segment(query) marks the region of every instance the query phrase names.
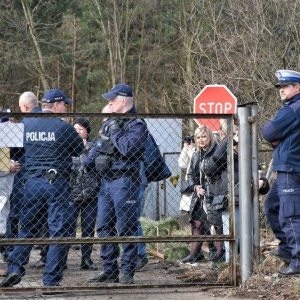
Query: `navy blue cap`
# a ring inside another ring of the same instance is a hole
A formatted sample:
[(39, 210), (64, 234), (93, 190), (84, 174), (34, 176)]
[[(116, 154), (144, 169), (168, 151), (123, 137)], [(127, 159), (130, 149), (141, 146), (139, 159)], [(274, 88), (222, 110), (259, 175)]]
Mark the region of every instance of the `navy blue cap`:
[(133, 97), (133, 93), (131, 88), (128, 85), (124, 84), (116, 84), (111, 90), (111, 91), (102, 95), (104, 98), (109, 100), (112, 99), (116, 98), (118, 96)]
[(70, 99), (68, 99), (62, 91), (57, 89), (49, 89), (51, 90), (47, 90), (44, 95), (42, 101), (42, 103), (51, 103), (63, 101), (68, 104), (70, 104), (74, 103), (74, 101)]
[(300, 85), (300, 73), (295, 71), (289, 70), (278, 70), (275, 72), (275, 76), (278, 78), (278, 82), (275, 85), (275, 87), (284, 86), (290, 85), (294, 83), (299, 83)]
[[(4, 123), (9, 121), (11, 119), (8, 117), (4, 117), (2, 118), (1, 119), (1, 123)], [(6, 109), (5, 109), (0, 112), (4, 113), (11, 113), (12, 111), (12, 109), (10, 108)]]

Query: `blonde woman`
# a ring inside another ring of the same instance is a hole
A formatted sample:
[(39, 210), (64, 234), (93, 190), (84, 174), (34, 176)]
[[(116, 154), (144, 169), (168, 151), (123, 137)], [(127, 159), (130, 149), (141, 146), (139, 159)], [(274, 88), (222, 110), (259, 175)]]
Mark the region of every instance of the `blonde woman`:
[[(191, 160), (190, 166), (187, 173), (187, 178), (193, 193), (192, 199), (189, 211), (189, 220), (191, 224), (192, 236), (206, 235), (210, 235), (210, 225), (207, 218), (206, 207), (206, 201), (209, 197), (209, 185), (208, 185), (202, 170), (203, 164), (205, 160), (212, 156), (217, 146), (214, 135), (210, 129), (204, 125), (195, 130), (194, 139), (197, 150), (194, 153)], [(178, 262), (193, 265), (197, 265), (197, 263), (204, 260), (204, 255), (202, 249), (202, 242), (192, 242), (191, 251), (189, 255)], [(212, 252), (214, 249), (214, 243), (210, 241), (209, 247)]]

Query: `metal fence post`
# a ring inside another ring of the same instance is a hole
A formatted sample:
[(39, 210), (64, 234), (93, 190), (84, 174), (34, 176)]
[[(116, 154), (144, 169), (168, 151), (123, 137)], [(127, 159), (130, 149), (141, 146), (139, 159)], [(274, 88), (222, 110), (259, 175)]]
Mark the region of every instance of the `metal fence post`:
[(249, 115), (249, 107), (238, 107), (239, 129), (239, 149), (238, 153), (239, 159), (239, 197), (240, 219), (240, 236), (241, 276), (243, 284), (250, 276), (252, 271), (252, 242), (253, 238), (252, 225), (252, 210), (253, 212), (251, 194), (251, 166), (250, 131), (248, 119)]
[(255, 259), (259, 262), (260, 256), (260, 214), (259, 195), (259, 191), (258, 193), (259, 188), (258, 183), (259, 179), (258, 174), (258, 123), (257, 118), (258, 114), (257, 105), (252, 103), (251, 108), (251, 116), (252, 121), (251, 125), (252, 131), (252, 148), (251, 146), (252, 154), (252, 175), (253, 183), (252, 181), (253, 187), (253, 226), (253, 249), (254, 253), (253, 254)]

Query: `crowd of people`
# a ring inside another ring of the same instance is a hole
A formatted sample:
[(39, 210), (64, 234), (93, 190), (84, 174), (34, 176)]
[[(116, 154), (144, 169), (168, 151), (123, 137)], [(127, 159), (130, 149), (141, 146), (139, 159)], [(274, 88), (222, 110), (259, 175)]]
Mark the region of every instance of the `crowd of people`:
[[(143, 163), (143, 154), (148, 136), (148, 130), (145, 121), (136, 118), (128, 120), (112, 118), (105, 118), (97, 141), (91, 141), (89, 135), (91, 130), (89, 121), (84, 118), (76, 118), (72, 125), (64, 119), (47, 117), (46, 113), (65, 113), (68, 105), (74, 102), (61, 91), (54, 88), (45, 92), (42, 101), (42, 108), (39, 108), (37, 99), (33, 93), (27, 92), (20, 96), (19, 105), (22, 112), (38, 112), (43, 115), (39, 118), (25, 117), (21, 121), (24, 125), (24, 147), (18, 150), (18, 156), (7, 173), (16, 173), (11, 182), (12, 193), (6, 197), (10, 199), (11, 209), (7, 219), (7, 230), (4, 235), (9, 238), (30, 238), (47, 237), (52, 238), (75, 237), (77, 218), (80, 217), (81, 231), (82, 237), (94, 237), (96, 226), (98, 237), (117, 236), (138, 236), (143, 234), (139, 220), (143, 193), (147, 184), (145, 169), (141, 167)], [(63, 270), (67, 268), (66, 262), (69, 248), (66, 244), (52, 244), (46, 246), (41, 253), (41, 262), (40, 266), (44, 267), (43, 280), (44, 286), (58, 286), (63, 277)], [(29, 260), (32, 245), (18, 245), (2, 249), (2, 256), (8, 263), (7, 273), (1, 283), (0, 287), (10, 287), (20, 283), (25, 273), (25, 266)], [(148, 262), (145, 243), (122, 243), (121, 269), (122, 275), (120, 282), (124, 284), (134, 283), (133, 277), (136, 270), (145, 266)], [(119, 267), (117, 259), (120, 253), (118, 244), (108, 244), (102, 243), (100, 252), (103, 263), (101, 272), (89, 278), (89, 282), (119, 282)], [(108, 100), (108, 105), (103, 108), (103, 113), (119, 113), (136, 112), (131, 88), (125, 84), (118, 84), (102, 97)], [(97, 270), (98, 268), (91, 258), (92, 244), (83, 244), (81, 248), (81, 270)]]
[[(196, 148), (193, 152), (187, 174), (186, 182), (181, 192), (190, 196), (191, 200), (189, 204), (189, 212), (192, 231), (193, 236), (214, 234), (219, 236), (223, 234), (229, 234), (229, 223), (228, 200), (227, 202), (229, 184), (227, 170), (227, 150), (228, 144), (226, 120), (221, 120), (220, 125), (219, 136), (221, 140), (220, 144), (217, 143), (216, 138), (211, 129), (206, 126), (200, 126), (195, 130), (194, 137)], [(236, 241), (237, 253), (239, 253), (239, 189), (238, 184), (239, 180), (238, 149), (238, 128), (234, 124), (233, 133), (233, 145), (234, 151), (233, 155), (234, 175), (234, 194), (236, 229)], [(208, 242), (209, 253), (208, 258), (213, 262), (210, 268), (215, 269), (218, 265), (224, 261), (229, 261), (229, 243), (220, 241), (212, 242)], [(201, 242), (192, 242), (190, 255), (178, 261), (183, 264), (197, 265), (197, 263), (206, 260), (201, 248), (203, 243)], [(262, 176), (259, 181), (260, 194), (267, 194), (269, 189), (268, 180)], [(179, 158), (179, 164), (183, 165), (181, 161), (182, 157), (186, 157), (187, 152), (185, 148), (192, 149), (191, 145), (185, 144), (183, 149)], [(221, 209), (213, 204), (216, 197), (223, 200), (225, 206)]]
[[(6, 238), (36, 238), (40, 237), (59, 238), (75, 237), (77, 221), (80, 217), (82, 237), (94, 237), (96, 227), (98, 237), (131, 236), (143, 236), (140, 220), (143, 194), (148, 183), (143, 157), (149, 137), (146, 121), (136, 118), (105, 118), (96, 141), (90, 140), (91, 126), (88, 119), (78, 118), (71, 124), (62, 118), (46, 117), (50, 113), (66, 113), (67, 105), (73, 103), (60, 89), (50, 89), (44, 93), (41, 109), (33, 92), (25, 92), (20, 96), (19, 105), (22, 113), (41, 113), (41, 118), (27, 116), (20, 121), (24, 124), (24, 148), (10, 149), (11, 159), (7, 168), (0, 171), (1, 203), (9, 205), (7, 216), (0, 216), (7, 225), (0, 232)], [(228, 203), (235, 205), (236, 233), (236, 250), (239, 254), (239, 200), (238, 127), (234, 125), (232, 142), (227, 135), (226, 122), (222, 122), (219, 133), (220, 143), (208, 126), (200, 126), (195, 130), (194, 140), (185, 143), (178, 161), (180, 167), (187, 169), (186, 180), (181, 189), (183, 196), (179, 209), (188, 213), (192, 236), (209, 235), (208, 245), (209, 253), (208, 258), (212, 263), (212, 269), (217, 268), (219, 263), (229, 260), (228, 242), (214, 241), (214, 235), (229, 234), (229, 224)], [(273, 120), (266, 123), (263, 129), (264, 138), (274, 146), (273, 170), (277, 171), (277, 179), (265, 202), (266, 214), (276, 237), (280, 240), (279, 248), (270, 253), (281, 258), (290, 265), (278, 271), (281, 276), (300, 275), (298, 240), (300, 233), (298, 229), (299, 222), (298, 205), (300, 188), (299, 179), (299, 148), (297, 140), (299, 135), (300, 73), (281, 69), (276, 74), (279, 80), (277, 84), (284, 104)], [(118, 261), (121, 252), (118, 243), (104, 243), (100, 245), (101, 271), (88, 278), (89, 282), (107, 282), (127, 284), (133, 284), (135, 271), (144, 267), (148, 262), (145, 243), (122, 243), (121, 266)], [(58, 286), (63, 277), (69, 249), (68, 244), (51, 244), (42, 249), (40, 266), (44, 267), (43, 280), (44, 286)], [(3, 269), (1, 275), (5, 275), (0, 287), (11, 287), (21, 282), (33, 245), (16, 245), (1, 248), (3, 259), (8, 262), (7, 274)], [(109, 102), (103, 109), (103, 113), (136, 113), (132, 90), (127, 84), (117, 84), (109, 92), (102, 95)], [(228, 201), (228, 182), (227, 155), (228, 143), (233, 143), (234, 201)], [(192, 242), (189, 256), (180, 259), (179, 263), (194, 265), (205, 259), (201, 242)], [(92, 244), (82, 244), (80, 269), (97, 271), (97, 265), (91, 260)], [(262, 176), (259, 180), (259, 192), (264, 195), (268, 193), (270, 187), (267, 179)]]
[[(270, 143), (274, 149), (273, 164), (271, 170), (277, 173), (276, 180), (271, 189), (268, 180), (263, 177), (259, 178), (259, 192), (263, 195), (267, 195), (264, 205), (267, 218), (275, 236), (279, 241), (279, 247), (270, 251), (270, 255), (280, 257), (288, 266), (277, 271), (280, 276), (300, 276), (300, 268), (299, 261), (300, 253), (299, 240), (300, 233), (299, 228), (299, 202), (300, 180), (299, 154), (300, 114), (299, 110), (300, 102), (300, 72), (288, 70), (278, 70), (275, 74), (279, 81), (275, 85), (279, 92), (283, 105), (273, 120), (267, 122), (264, 126), (262, 131), (264, 139)], [(189, 167), (185, 184), (182, 192), (190, 195), (189, 209), (193, 235), (199, 235), (199, 231), (203, 234), (209, 234), (209, 226), (214, 225), (216, 234), (229, 234), (229, 218), (228, 209), (224, 208), (225, 199), (228, 194), (227, 147), (228, 139), (221, 125), (219, 135), (223, 141), (210, 154), (214, 139), (210, 139), (209, 147), (199, 147), (197, 143), (197, 148), (192, 152), (191, 163)], [(233, 144), (234, 154), (233, 158), (234, 180), (234, 198), (235, 212), (236, 252), (240, 252), (240, 228), (239, 201), (240, 197), (238, 185), (239, 172), (238, 155), (238, 127), (233, 128)], [(201, 243), (192, 243), (190, 256), (178, 261), (182, 263), (194, 264), (203, 259), (203, 255), (201, 251)], [(220, 262), (224, 259), (229, 260), (228, 242), (225, 242), (222, 248), (216, 244), (216, 256), (209, 255), (209, 259)], [(213, 206), (216, 198), (223, 199), (222, 206)], [(195, 132), (196, 140), (200, 131), (207, 131), (204, 125), (201, 129), (197, 128)], [(206, 132), (201, 138), (203, 146), (210, 133)], [(187, 158), (187, 149), (183, 149), (181, 156)], [(197, 171), (192, 164), (197, 160)], [(195, 229), (195, 220), (199, 225), (199, 229)], [(204, 221), (209, 222), (205, 229), (203, 225)], [(212, 268), (217, 267), (214, 262)], [(188, 149), (193, 149), (189, 144)], [(186, 160), (183, 165), (187, 166)], [(185, 207), (182, 203), (180, 207)], [(224, 257), (221, 250), (223, 248)]]

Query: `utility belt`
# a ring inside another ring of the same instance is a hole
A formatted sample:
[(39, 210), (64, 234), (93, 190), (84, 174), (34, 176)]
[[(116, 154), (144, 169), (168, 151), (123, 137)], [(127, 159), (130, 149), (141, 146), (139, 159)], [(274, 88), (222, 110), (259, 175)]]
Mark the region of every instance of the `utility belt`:
[(50, 184), (54, 183), (57, 179), (62, 178), (68, 181), (70, 179), (70, 175), (69, 174), (61, 173), (57, 172), (56, 169), (50, 169), (46, 171), (45, 171), (43, 175), (46, 179), (48, 179)]
[(134, 168), (133, 169), (125, 170), (120, 170), (116, 172), (112, 173), (112, 172), (105, 175), (104, 176), (103, 178), (107, 181), (110, 181), (108, 182), (124, 177), (130, 177), (134, 179), (135, 181), (139, 181), (140, 182), (139, 170)]
[(51, 169), (44, 171), (38, 175), (36, 177), (35, 175), (39, 172), (27, 172), (31, 175), (36, 178), (44, 177), (48, 180), (50, 184), (54, 183), (57, 179), (62, 178), (68, 181), (69, 181), (70, 177), (70, 175), (65, 173), (60, 173), (55, 169)]

